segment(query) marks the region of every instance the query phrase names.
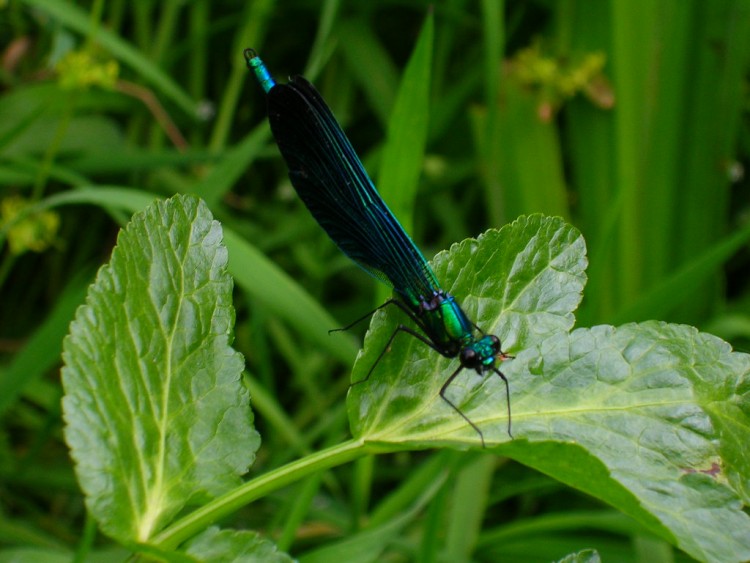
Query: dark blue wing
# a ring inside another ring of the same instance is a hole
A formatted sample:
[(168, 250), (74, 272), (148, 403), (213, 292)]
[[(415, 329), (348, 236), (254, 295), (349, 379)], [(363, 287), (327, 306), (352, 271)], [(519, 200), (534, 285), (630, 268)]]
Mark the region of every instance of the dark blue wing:
[(268, 93), (268, 111), (272, 132), (288, 167), (291, 181), (300, 197), (318, 222), (342, 251), (370, 274), (392, 287), (412, 304), (417, 305), (421, 296), (427, 297), (440, 288), (434, 274), (422, 254), (387, 207), (375, 188), (350, 143), (322, 98), (310, 83), (300, 76), (292, 78), (288, 84), (275, 84)]

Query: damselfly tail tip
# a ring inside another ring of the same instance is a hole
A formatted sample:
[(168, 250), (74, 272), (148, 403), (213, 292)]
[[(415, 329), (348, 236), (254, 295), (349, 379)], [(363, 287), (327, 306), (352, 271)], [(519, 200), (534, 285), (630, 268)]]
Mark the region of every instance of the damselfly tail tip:
[(255, 58), (258, 56), (256, 51), (252, 48), (247, 48), (243, 50), (244, 59), (245, 57), (247, 63), (249, 63), (251, 59)]
[(252, 70), (263, 89), (267, 94), (274, 87), (276, 83), (268, 70), (254, 49), (250, 48), (246, 48), (243, 52), (248, 69)]

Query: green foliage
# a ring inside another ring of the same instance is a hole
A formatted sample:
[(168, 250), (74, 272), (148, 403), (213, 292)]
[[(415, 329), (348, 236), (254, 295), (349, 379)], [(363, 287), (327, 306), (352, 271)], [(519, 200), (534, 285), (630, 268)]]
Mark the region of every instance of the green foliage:
[[(451, 294), (463, 296), (462, 303), (467, 313), (486, 333), (498, 335), (503, 343), (503, 350), (511, 354), (522, 353), (535, 344), (570, 330), (585, 281), (585, 245), (579, 232), (561, 220), (534, 216), (521, 218), (498, 231), (489, 231), (476, 240), (467, 240), (438, 255), (433, 262), (438, 279), (453, 280), (447, 289)], [(457, 367), (457, 359), (443, 359), (417, 340), (403, 335), (397, 349), (385, 355), (370, 380), (351, 386), (349, 401), (350, 422), (354, 435), (368, 441), (416, 445), (481, 443), (479, 435), (460, 418), (438, 394), (445, 380)], [(500, 443), (508, 441), (505, 387), (501, 379), (488, 372), (483, 379), (466, 370), (449, 388), (448, 395), (453, 403), (480, 428), (487, 426), (485, 444)], [(364, 380), (401, 318), (397, 311), (389, 310), (376, 314), (365, 342), (365, 352), (358, 359), (351, 378), (353, 382)], [(516, 373), (513, 364), (527, 361), (524, 356), (502, 364), (500, 370)], [(513, 410), (514, 425), (524, 424), (529, 413)], [(513, 406), (525, 403), (518, 397), (515, 380), (512, 384)]]
[(379, 173), (379, 190), (382, 196), (388, 200), (392, 212), (399, 218), (407, 232), (411, 231), (412, 222), (409, 217), (414, 207), (425, 151), (429, 120), (429, 93), (433, 38), (433, 17), (426, 20), (425, 27), (420, 35), (420, 39), (404, 71), (397, 97), (394, 103), (389, 121), (382, 163)]
[[(496, 450), (616, 506), (658, 534), (705, 560), (742, 560), (748, 552), (747, 534), (750, 522), (737, 500), (747, 501), (744, 482), (749, 474), (743, 451), (750, 405), (746, 390), (750, 369), (750, 355), (737, 353), (719, 339), (686, 326), (654, 322), (570, 330), (584, 284), (585, 248), (580, 233), (563, 222), (537, 216), (518, 220), (499, 231), (486, 233), (476, 241), (465, 241), (434, 260), (439, 278), (456, 280), (450, 291), (467, 297), (464, 302), (470, 315), (488, 332), (506, 336), (506, 350), (517, 355), (500, 367), (511, 381), (514, 441), (506, 434), (505, 387), (497, 376), (466, 374), (449, 388), (451, 401), (482, 430), (486, 444), (503, 444)], [(479, 444), (479, 436), (437, 394), (457, 362), (434, 359), (422, 343), (411, 339), (384, 357), (370, 380), (352, 386), (349, 399), (350, 420), (355, 436), (381, 448)], [(398, 323), (397, 315), (377, 314), (353, 374), (353, 381), (364, 378)]]
[[(378, 3), (285, 0), (156, 2), (17, 0), (0, 9), (8, 40), (2, 55), (0, 109), (0, 304), (0, 560), (123, 560), (135, 552), (143, 559), (184, 560), (333, 560), (729, 561), (749, 560), (748, 356), (739, 352), (750, 344), (746, 162), (748, 154), (746, 75), (750, 64), (750, 2), (514, 1)], [(383, 302), (373, 285), (332, 246), (293, 194), (265, 121), (263, 98), (241, 58), (245, 46), (257, 49), (278, 79), (304, 73), (327, 99), (389, 203), (428, 256), (435, 255), (436, 274), (483, 330), (498, 334), (511, 358), (500, 366), (510, 383), (513, 437), (509, 439), (504, 384), (496, 375), (461, 372), (447, 393), (482, 431), (487, 444), (436, 393), (458, 365), (400, 334), (366, 383), (359, 384), (403, 317), (387, 309), (376, 314), (353, 372), (358, 332), (327, 334)], [(64, 415), (59, 367), (65, 333)], [(110, 259), (117, 229), (130, 221)], [(154, 202), (177, 193), (193, 197)], [(241, 351), (247, 371), (240, 385)]]
[[(386, 355), (371, 380), (352, 386), (348, 403), (355, 442), (318, 453), (317, 462), (288, 466), (262, 480), (240, 486), (236, 478), (252, 462), (258, 439), (248, 422), (247, 395), (238, 384), (237, 354), (227, 347), (232, 316), (229, 279), (217, 224), (194, 198), (178, 198), (151, 206), (122, 232), (110, 263), (101, 270), (64, 343), (67, 435), (90, 509), (104, 531), (124, 543), (150, 541), (186, 505), (228, 493), (165, 533), (154, 542), (168, 548), (236, 505), (321, 467), (372, 451), (442, 445), (480, 446), (478, 435), (439, 398), (438, 390), (452, 369), (446, 360), (427, 362), (415, 339)], [(585, 250), (581, 234), (561, 220), (532, 216), (454, 247), (437, 257), (433, 266), (440, 277), (456, 280), (452, 290), (467, 295), (466, 308), (489, 330), (514, 333), (506, 346), (519, 354), (502, 365), (513, 386), (515, 441), (506, 434), (507, 413), (501, 413), (505, 391), (498, 378), (487, 376), (480, 387), (457, 383), (451, 387), (451, 400), (485, 433), (485, 442), (500, 452), (614, 505), (656, 534), (705, 560), (740, 560), (750, 549), (746, 541), (750, 520), (738, 505), (748, 473), (743, 452), (748, 400), (740, 390), (750, 372), (750, 356), (734, 352), (721, 340), (688, 327), (655, 322), (570, 331), (584, 284)], [(340, 557), (362, 559), (393, 539), (443, 483), (445, 475), (407, 513), (356, 536), (307, 555), (311, 561)], [(211, 530), (188, 543), (187, 552), (202, 557), (246, 551), (255, 556), (272, 547), (250, 535)], [(384, 311), (376, 316), (353, 377), (369, 368), (398, 321)], [(476, 472), (470, 486), (476, 492)]]
[(292, 558), (283, 553), (279, 553), (271, 542), (260, 537), (257, 533), (248, 531), (233, 531), (225, 530), (221, 531), (213, 526), (188, 542), (185, 549), (187, 555), (192, 556), (195, 561), (229, 562), (239, 561), (250, 563), (280, 563), (293, 562)]
[(230, 347), (234, 312), (230, 301), (232, 282), (226, 271), (227, 251), (221, 244), (221, 230), (206, 208), (194, 198), (180, 198), (153, 205), (135, 217), (119, 237), (110, 262), (100, 270), (85, 303), (77, 312), (63, 347), (63, 384), (67, 392), (63, 402), (67, 441), (76, 464), (78, 478), (86, 494), (88, 508), (105, 532), (123, 542), (146, 541), (186, 506), (213, 497), (239, 484), (238, 477), (246, 472), (259, 445), (259, 437), (252, 427), (247, 392), (241, 384), (242, 357)]
[(575, 554), (571, 554), (559, 560), (559, 563), (600, 563), (601, 559), (598, 554), (595, 550), (583, 550)]

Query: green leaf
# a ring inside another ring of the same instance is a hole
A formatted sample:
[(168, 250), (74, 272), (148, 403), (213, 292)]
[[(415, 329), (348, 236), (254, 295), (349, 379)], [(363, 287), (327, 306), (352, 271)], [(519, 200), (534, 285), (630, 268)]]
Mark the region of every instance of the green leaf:
[(601, 326), (552, 336), (521, 352), (506, 372), (514, 383), (514, 428), (518, 439), (502, 448), (503, 453), (609, 503), (700, 560), (746, 560), (750, 555), (750, 519), (741, 509), (740, 494), (727, 485), (748, 482), (746, 446), (750, 424), (747, 383), (750, 372), (750, 355), (733, 352), (727, 343), (690, 327), (653, 322), (618, 327)]
[(586, 549), (576, 553), (570, 554), (559, 560), (559, 563), (600, 563), (601, 559), (597, 551), (592, 549)]
[[(579, 232), (559, 218), (547, 218), (538, 215), (521, 218), (498, 231), (489, 231), (477, 239), (467, 240), (436, 256), (432, 264), (438, 279), (451, 283), (444, 288), (459, 299), (467, 314), (483, 331), (501, 337), (504, 351), (513, 354), (553, 335), (570, 329), (574, 321), (573, 311), (580, 301), (585, 278), (585, 244)], [(458, 366), (458, 360), (443, 358), (415, 338), (399, 334), (390, 353), (385, 354), (368, 381), (351, 387), (348, 402), (350, 421), (354, 435), (369, 441), (416, 446), (444, 444), (480, 444), (480, 437), (438, 394), (441, 386)], [(448, 388), (448, 397), (483, 431), (486, 444), (508, 441), (504, 383), (496, 375), (481, 377), (467, 370)], [(403, 314), (390, 308), (375, 315), (352, 375), (353, 383), (364, 379), (399, 322), (403, 322)], [(515, 383), (510, 383), (514, 425), (524, 414), (517, 406)]]
[[(505, 351), (516, 355), (500, 366), (510, 383), (514, 440), (508, 438), (504, 383), (491, 373), (482, 378), (466, 369), (447, 390), (447, 395), (483, 433), (485, 443), (502, 453), (611, 504), (669, 542), (701, 560), (747, 560), (750, 556), (750, 517), (740, 509), (750, 490), (750, 460), (746, 446), (750, 437), (750, 355), (734, 352), (726, 342), (690, 327), (656, 322), (577, 329), (569, 333), (584, 281), (585, 249), (579, 233), (561, 220), (532, 216), (458, 245), (434, 259), (438, 279), (454, 282), (446, 288), (463, 301), (467, 314), (485, 331), (501, 337)], [(443, 358), (416, 339), (400, 334), (367, 381), (352, 386), (347, 403), (354, 436), (383, 449), (445, 445), (461, 447), (481, 445), (480, 436), (439, 396), (439, 389), (458, 366), (458, 361)], [(357, 382), (365, 377), (403, 316), (399, 311), (382, 311), (376, 315), (352, 377)]]
[[(398, 70), (389, 57), (386, 48), (368, 23), (361, 19), (341, 20), (337, 27), (337, 35), (341, 43), (347, 45), (340, 52), (346, 61), (348, 69), (354, 80), (358, 83), (367, 99), (368, 105), (377, 116), (379, 121), (384, 124), (388, 122), (390, 117), (396, 95), (396, 88), (398, 81)], [(377, 73), (371, 70), (377, 68)]]
[[(229, 269), (238, 286), (269, 309), (287, 320), (301, 333), (338, 359), (347, 362), (352, 361), (357, 351), (356, 339), (352, 335), (340, 332), (330, 335), (328, 330), (339, 325), (326, 310), (274, 263), (249, 242), (231, 230), (224, 228), (224, 242), (230, 254)], [(64, 205), (79, 204), (93, 204), (108, 208), (123, 209), (132, 212), (143, 209), (155, 199), (153, 195), (138, 190), (109, 186), (98, 186), (94, 188), (83, 188), (78, 190), (59, 193), (44, 199), (38, 205), (28, 207), (28, 211), (40, 211)], [(4, 233), (0, 226), (0, 237)]]
[(429, 109), (430, 77), (433, 43), (433, 20), (431, 12), (427, 17), (422, 31), (402, 77), (394, 107), (388, 122), (388, 132), (378, 177), (379, 193), (389, 205), (395, 216), (399, 218), (406, 231), (410, 233), (415, 200), (420, 174), (422, 170), (429, 123)]
[(214, 563), (232, 562), (251, 563), (285, 563), (294, 561), (286, 554), (278, 551), (275, 545), (270, 541), (262, 538), (258, 533), (250, 531), (222, 530), (216, 527), (211, 527), (187, 543), (185, 551), (197, 561), (204, 561)]
[(238, 485), (254, 458), (260, 440), (253, 427), (247, 392), (241, 382), (242, 356), (231, 348), (234, 311), (231, 303), (232, 281), (226, 271), (227, 253), (221, 242), (222, 230), (203, 203), (194, 197), (178, 196), (164, 202), (157, 202), (135, 216), (119, 237), (110, 262), (101, 268), (83, 306), (79, 308), (64, 343), (63, 369), (65, 432), (88, 508), (104, 532), (122, 542), (145, 542), (187, 505), (217, 496)]
[(13, 548), (0, 550), (0, 563), (29, 563), (33, 562), (40, 563), (63, 563), (70, 562), (72, 558), (72, 553), (61, 550), (55, 550), (47, 548), (29, 547), (17, 547)]

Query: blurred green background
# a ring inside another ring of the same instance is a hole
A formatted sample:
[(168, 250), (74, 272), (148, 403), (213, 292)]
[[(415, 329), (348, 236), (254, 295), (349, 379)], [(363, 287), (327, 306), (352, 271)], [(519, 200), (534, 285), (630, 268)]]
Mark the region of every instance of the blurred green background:
[[(653, 319), (692, 324), (747, 350), (750, 336), (748, 153), (748, 64), (750, 60), (750, 0), (385, 1), (225, 0), (102, 1), (20, 0), (0, 3), (2, 50), (0, 113), (0, 430), (0, 543), (71, 548), (90, 531), (62, 435), (59, 375), (61, 340), (97, 268), (109, 258), (119, 228), (129, 219), (121, 204), (143, 195), (198, 194), (208, 202), (215, 217), (242, 237), (245, 278), (236, 284), (236, 346), (245, 356), (263, 447), (255, 470), (259, 472), (347, 436), (344, 398), (357, 345), (354, 338), (312, 338), (309, 334), (346, 324), (382, 301), (385, 293), (333, 246), (296, 197), (266, 125), (264, 95), (246, 69), (241, 50), (255, 47), (278, 80), (299, 73), (316, 83), (376, 181), (388, 147), (386, 138), (402, 73), (430, 9), (435, 24), (425, 154), (418, 183), (390, 177), (381, 193), (428, 257), (456, 242), (529, 213), (561, 215), (584, 232), (589, 250), (589, 281), (578, 317), (579, 327)], [(354, 531), (367, 517), (371, 498), (398, 488), (404, 473), (432, 460), (428, 454), (401, 454), (359, 463), (307, 486), (308, 510), (295, 509), (300, 491), (283, 491), (238, 516), (245, 525), (263, 530), (285, 549), (299, 550)], [(523, 519), (540, 523), (534, 534), (551, 533), (538, 556), (542, 561), (597, 542), (604, 553), (630, 560), (648, 543), (624, 523), (608, 524), (601, 515), (578, 521), (561, 532), (543, 526), (549, 511), (599, 508), (589, 500), (501, 459), (479, 516), (487, 529)], [(515, 553), (512, 533), (476, 546), (478, 559)], [(436, 507), (421, 528), (460, 550)], [(479, 454), (440, 453), (460, 470)], [(81, 204), (86, 188), (102, 191), (94, 204)], [(516, 481), (511, 494), (500, 485)]]

